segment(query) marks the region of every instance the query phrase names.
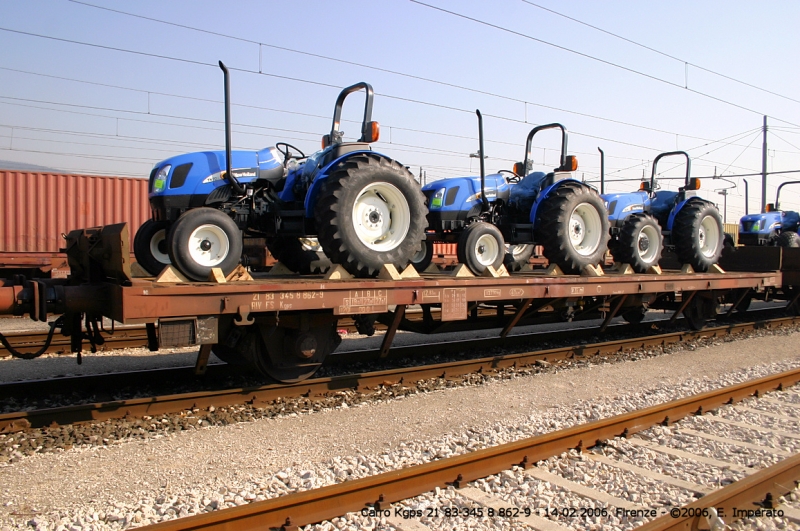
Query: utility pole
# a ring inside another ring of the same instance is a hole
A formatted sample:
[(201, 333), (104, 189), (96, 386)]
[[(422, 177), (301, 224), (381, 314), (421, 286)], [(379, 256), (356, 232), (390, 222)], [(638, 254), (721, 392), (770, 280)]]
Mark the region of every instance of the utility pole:
[(767, 116), (764, 114), (763, 121), (763, 132), (762, 155), (762, 183), (761, 206), (761, 213), (766, 211), (767, 180)]
[(723, 189), (717, 192), (723, 196), (724, 205), (723, 210), (723, 224), (727, 223), (727, 201), (728, 189)]

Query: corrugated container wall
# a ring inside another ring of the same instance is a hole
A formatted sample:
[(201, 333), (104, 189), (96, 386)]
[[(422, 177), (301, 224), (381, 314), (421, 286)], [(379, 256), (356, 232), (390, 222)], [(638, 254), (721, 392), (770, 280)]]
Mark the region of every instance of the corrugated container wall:
[(61, 234), (72, 230), (128, 221), (131, 244), (137, 228), (151, 216), (148, 198), (147, 179), (67, 174), (40, 173), (0, 170), (0, 198), (3, 210), (0, 216), (0, 252), (36, 253), (41, 252), (54, 253), (65, 245)]

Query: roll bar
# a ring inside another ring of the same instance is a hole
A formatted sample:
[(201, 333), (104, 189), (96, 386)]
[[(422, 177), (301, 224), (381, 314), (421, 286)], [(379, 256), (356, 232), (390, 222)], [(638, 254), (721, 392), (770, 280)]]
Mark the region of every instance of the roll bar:
[(362, 89), (366, 91), (366, 96), (364, 116), (362, 124), (361, 135), (359, 142), (367, 142), (371, 141), (368, 135), (368, 128), (370, 128), (374, 95), (374, 91), (371, 85), (365, 82), (360, 82), (343, 89), (340, 93), (336, 101), (331, 132), (328, 138), (328, 145), (341, 143), (343, 134), (340, 130), (341, 117), (343, 104), (347, 96)]

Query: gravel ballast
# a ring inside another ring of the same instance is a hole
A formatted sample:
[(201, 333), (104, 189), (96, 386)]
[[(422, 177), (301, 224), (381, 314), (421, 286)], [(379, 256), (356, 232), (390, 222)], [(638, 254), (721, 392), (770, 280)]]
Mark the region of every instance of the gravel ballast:
[[(473, 386), (464, 386), (350, 406), (346, 404), (314, 413), (289, 415), (226, 426), (201, 427), (164, 436), (106, 446), (88, 445), (18, 458), (0, 467), (4, 504), (0, 509), (0, 527), (51, 529), (118, 529), (238, 504), (372, 474), (554, 430), (799, 366), (800, 358), (793, 343), (800, 337), (798, 333), (778, 333), (734, 342), (717, 342), (623, 363), (593, 365), (496, 380)], [(336, 519), (335, 528), (367, 526), (391, 529), (391, 523), (369, 520)], [(441, 525), (451, 529), (475, 524), (488, 529), (497, 528), (490, 520), (470, 522), (443, 518)], [(719, 471), (693, 471), (692, 482), (722, 482)], [(791, 404), (757, 404), (750, 407), (777, 410), (786, 417), (797, 411)], [(658, 434), (678, 445), (690, 444), (671, 427)], [(454, 491), (449, 504), (468, 504)], [(768, 465), (769, 457), (749, 454), (751, 458)], [(597, 474), (610, 473), (598, 465)], [(422, 521), (434, 528), (440, 523)], [(737, 479), (733, 473), (724, 482)], [(703, 376), (689, 380), (688, 374)]]

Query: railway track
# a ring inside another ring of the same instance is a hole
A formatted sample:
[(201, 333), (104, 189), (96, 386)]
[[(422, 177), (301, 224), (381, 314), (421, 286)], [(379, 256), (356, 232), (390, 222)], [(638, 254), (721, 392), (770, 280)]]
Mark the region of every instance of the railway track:
[[(674, 430), (709, 441), (724, 441), (745, 449), (740, 453), (755, 452), (758, 446), (695, 430), (693, 425), (675, 425), (679, 420), (722, 408), (723, 412), (712, 420), (733, 427), (742, 424), (727, 419), (725, 412), (735, 408), (759, 412), (753, 404), (735, 405), (750, 397), (781, 402), (797, 411), (799, 404), (762, 397), (767, 392), (787, 389), (800, 381), (800, 368), (561, 430), (388, 472), (226, 509), (155, 524), (145, 528), (154, 531), (293, 529), (351, 513), (380, 518), (399, 529), (429, 529), (419, 520), (453, 521), (453, 517), (521, 524), (535, 529), (556, 530), (581, 522), (602, 526), (607, 522), (645, 523), (640, 529), (647, 531), (674, 529), (712, 529), (742, 518), (776, 514), (800, 523), (799, 509), (780, 505), (780, 497), (793, 490), (800, 477), (800, 453), (781, 450), (774, 452), (781, 460), (759, 470), (737, 464), (734, 459), (725, 462), (699, 454), (693, 454), (661, 444), (653, 430)], [(592, 461), (694, 493), (697, 501), (671, 507), (660, 503), (650, 506), (641, 504), (643, 492), (637, 491), (626, 499), (551, 472), (546, 465), (558, 456)], [(604, 455), (601, 448), (622, 444), (734, 470), (743, 478), (720, 489), (701, 485)], [(511, 486), (520, 484), (508, 478), (538, 482), (552, 489), (562, 488), (593, 503), (579, 507), (541, 507), (542, 491), (504, 498), (494, 495), (486, 485), (503, 482)], [(427, 516), (403, 501), (437, 489), (447, 490), (446, 505), (429, 507)], [(781, 434), (780, 430), (755, 426), (759, 430)], [(798, 438), (797, 433), (782, 433), (782, 437)], [(650, 430), (650, 437), (638, 437)], [(767, 417), (779, 417), (773, 413), (766, 413)]]
[[(301, 397), (310, 400), (322, 400), (343, 392), (370, 394), (398, 385), (408, 388), (430, 379), (458, 380), (467, 375), (483, 376), (505, 370), (522, 370), (537, 364), (546, 364), (565, 359), (609, 355), (634, 349), (655, 348), (706, 337), (712, 338), (759, 329), (799, 324), (799, 317), (784, 317), (772, 320), (732, 324), (708, 328), (701, 331), (677, 331), (597, 343), (590, 343), (507, 354), (435, 364), (311, 379), (293, 384), (278, 384), (220, 389), (119, 400), (108, 399), (103, 401), (58, 407), (43, 407), (0, 414), (0, 433), (8, 433), (25, 429), (127, 418), (173, 414), (183, 411), (241, 405), (256, 407), (266, 406), (278, 400)], [(21, 395), (28, 385), (28, 392), (53, 390), (54, 379), (40, 382), (27, 382), (0, 386), (0, 391), (5, 398)], [(497, 343), (496, 337), (485, 340), (451, 344), (447, 347), (455, 350), (489, 348)], [(63, 390), (103, 380), (102, 376), (65, 379)], [(349, 356), (359, 360), (378, 356), (377, 352), (341, 354), (345, 362)], [(420, 346), (397, 349), (396, 356), (412, 353), (418, 355), (424, 354)], [(532, 336), (511, 336), (517, 344), (529, 343)], [(441, 351), (444, 345), (435, 344), (427, 348)], [(580, 340), (574, 331), (567, 331), (572, 340)], [(597, 331), (589, 328), (583, 333), (589, 337)], [(171, 370), (160, 374), (160, 378), (170, 378)], [(133, 373), (140, 377), (149, 375)]]

